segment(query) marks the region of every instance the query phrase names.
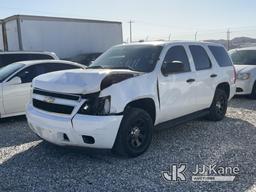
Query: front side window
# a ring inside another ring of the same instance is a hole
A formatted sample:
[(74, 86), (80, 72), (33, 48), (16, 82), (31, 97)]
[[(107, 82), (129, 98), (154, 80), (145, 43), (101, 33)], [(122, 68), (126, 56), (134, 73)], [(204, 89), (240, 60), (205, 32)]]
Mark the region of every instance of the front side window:
[(217, 46), (209, 46), (209, 48), (218, 64), (221, 67), (231, 66), (233, 65), (229, 57), (227, 52), (223, 47)]
[(9, 77), (16, 72), (24, 67), (26, 65), (19, 63), (14, 63), (12, 64), (11, 64), (7, 66), (0, 68), (0, 83), (7, 79)]
[(232, 60), (235, 65), (256, 65), (256, 50), (234, 50), (229, 52)]
[(190, 51), (192, 55), (194, 61), (195, 67), (197, 71), (202, 70), (210, 69), (212, 65), (209, 57), (207, 53), (203, 47), (198, 45), (193, 45), (189, 46)]
[(145, 72), (151, 72), (153, 71), (158, 60), (162, 49), (162, 46), (147, 45), (128, 45), (124, 46), (120, 46), (111, 48), (93, 62), (94, 63), (88, 67), (91, 68), (96, 68), (117, 69), (129, 69), (134, 71)]
[(37, 65), (33, 65), (26, 68), (20, 71), (16, 76), (20, 77), (23, 84), (24, 83), (28, 83), (32, 82), (33, 79), (38, 76), (42, 74), (46, 73), (46, 72), (45, 68), (43, 64), (39, 64)]
[(165, 64), (167, 64), (171, 65), (171, 63), (175, 62), (179, 62), (183, 63), (184, 68), (183, 69), (183, 70), (179, 72), (189, 72), (190, 70), (190, 65), (187, 54), (183, 46), (175, 46), (171, 48), (170, 48), (167, 53), (164, 59), (164, 61), (163, 68)]

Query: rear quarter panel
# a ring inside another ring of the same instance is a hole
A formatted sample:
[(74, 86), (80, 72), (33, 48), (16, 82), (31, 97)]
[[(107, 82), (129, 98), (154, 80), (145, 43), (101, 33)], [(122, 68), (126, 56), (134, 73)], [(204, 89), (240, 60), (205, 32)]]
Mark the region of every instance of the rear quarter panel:
[[(206, 49), (211, 60), (214, 65), (214, 69), (213, 67), (214, 73), (216, 73), (218, 76), (218, 78), (216, 78), (215, 85), (215, 91), (217, 87), (217, 86), (222, 83), (228, 83), (230, 87), (230, 94), (229, 99), (233, 98), (233, 95), (234, 97), (236, 91), (235, 78), (235, 71), (233, 64), (232, 66), (220, 67), (214, 56), (208, 47), (207, 45), (206, 48)], [(227, 54), (231, 61), (232, 63), (232, 61), (228, 53)]]

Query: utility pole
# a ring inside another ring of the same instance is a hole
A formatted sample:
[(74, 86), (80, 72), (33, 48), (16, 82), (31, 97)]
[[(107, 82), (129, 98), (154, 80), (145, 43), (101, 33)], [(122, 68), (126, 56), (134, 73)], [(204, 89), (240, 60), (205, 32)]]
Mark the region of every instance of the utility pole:
[(231, 49), (230, 48), (230, 35), (231, 33), (229, 28), (227, 31), (227, 50)]
[(171, 33), (169, 33), (168, 39), (170, 42), (171, 38)]
[(133, 23), (135, 22), (131, 20), (128, 22), (130, 25), (130, 43), (132, 43), (132, 23)]
[(197, 36), (198, 32), (196, 30), (195, 35), (195, 41), (197, 41)]

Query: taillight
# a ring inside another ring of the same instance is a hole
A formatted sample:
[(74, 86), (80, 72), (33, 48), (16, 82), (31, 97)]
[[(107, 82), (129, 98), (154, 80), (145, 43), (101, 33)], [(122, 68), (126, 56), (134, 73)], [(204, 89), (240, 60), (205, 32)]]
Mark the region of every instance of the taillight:
[(233, 79), (232, 79), (235, 85), (236, 82), (237, 76), (237, 75), (235, 67), (233, 65)]

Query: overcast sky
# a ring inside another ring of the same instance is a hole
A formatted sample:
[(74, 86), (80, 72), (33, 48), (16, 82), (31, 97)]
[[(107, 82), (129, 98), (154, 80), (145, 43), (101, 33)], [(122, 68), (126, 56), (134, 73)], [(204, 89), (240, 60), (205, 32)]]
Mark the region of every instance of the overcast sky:
[(123, 22), (124, 41), (129, 37), (129, 26), (128, 21), (133, 19), (133, 35), (135, 40), (144, 39), (168, 39), (170, 34), (171, 39), (189, 39), (193, 40), (197, 30), (198, 32), (197, 39), (213, 39), (226, 38), (226, 32), (229, 27), (231, 31), (231, 37), (244, 36), (256, 37), (256, 0), (156, 0), (84, 0), (1, 0), (0, 9), (0, 17), (3, 18), (16, 14), (42, 15), (51, 16), (109, 20), (114, 20)]

